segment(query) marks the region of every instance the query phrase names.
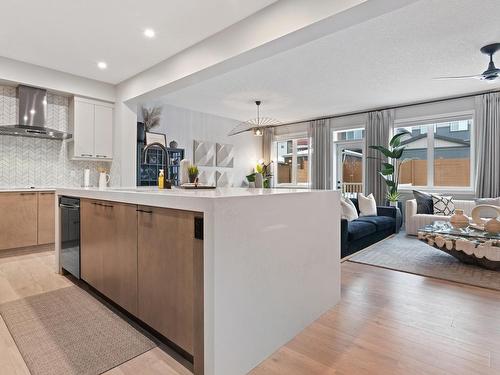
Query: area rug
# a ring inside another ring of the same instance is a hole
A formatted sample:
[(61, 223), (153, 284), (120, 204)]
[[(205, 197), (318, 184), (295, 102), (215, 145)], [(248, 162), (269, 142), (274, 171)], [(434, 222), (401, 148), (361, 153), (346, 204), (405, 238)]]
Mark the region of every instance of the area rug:
[(432, 247), (412, 236), (406, 236), (405, 232), (400, 232), (399, 234), (377, 243), (351, 257), (348, 261), (365, 264), (426, 276), (492, 289), (500, 290), (500, 272), (488, 270), (477, 266), (464, 264), (453, 257), (443, 252)]
[(10, 302), (0, 305), (0, 313), (32, 375), (98, 375), (155, 347), (155, 343), (145, 336), (100, 302), (78, 287), (72, 286), (62, 289)]

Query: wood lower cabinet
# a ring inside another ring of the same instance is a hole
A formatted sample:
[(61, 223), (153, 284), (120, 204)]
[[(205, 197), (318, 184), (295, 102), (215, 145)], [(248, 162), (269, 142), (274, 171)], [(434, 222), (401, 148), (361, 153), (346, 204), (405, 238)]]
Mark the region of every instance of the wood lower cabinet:
[(85, 199), (80, 200), (81, 233), (81, 278), (110, 299), (131, 313), (193, 357), (194, 374), (203, 375), (203, 239), (195, 239), (195, 218), (201, 217), (199, 213), (170, 209), (147, 207)]
[(137, 217), (136, 206), (132, 205), (103, 201), (97, 201), (82, 199), (80, 204), (81, 230), (81, 278), (89, 284), (126, 310), (135, 315), (137, 314)]
[(0, 250), (37, 245), (37, 209), (37, 192), (16, 192), (14, 193), (0, 193)]
[(139, 318), (185, 351), (197, 358), (195, 346), (198, 335), (199, 325), (195, 330), (195, 322), (199, 317), (199, 307), (194, 299), (201, 293), (200, 287), (196, 280), (194, 275), (200, 275), (200, 257), (202, 257), (202, 241), (194, 239), (194, 219), (197, 213), (186, 211), (147, 207), (139, 207), (138, 222), (138, 296)]
[(105, 210), (103, 206), (99, 205), (94, 201), (80, 199), (80, 256), (81, 278), (96, 289), (102, 292), (104, 283), (103, 282), (104, 275), (103, 266), (103, 255), (107, 248), (108, 239), (104, 231), (106, 230), (105, 226), (110, 219), (105, 217), (111, 213)]
[(54, 243), (55, 233), (55, 194), (52, 192), (38, 192), (38, 226), (37, 231), (38, 245)]

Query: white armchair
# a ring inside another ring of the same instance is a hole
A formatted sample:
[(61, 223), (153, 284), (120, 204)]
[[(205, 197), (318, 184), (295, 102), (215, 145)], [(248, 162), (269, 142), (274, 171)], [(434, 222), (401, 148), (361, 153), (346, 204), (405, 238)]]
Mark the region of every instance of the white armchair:
[[(429, 214), (417, 214), (417, 203), (415, 199), (411, 199), (406, 201), (405, 212), (405, 230), (407, 234), (412, 235), (417, 235), (418, 229), (426, 225), (430, 224), (434, 221), (449, 221), (450, 216), (435, 215)], [(456, 209), (462, 209), (467, 216), (471, 217), (471, 212), (475, 205), (476, 205), (474, 201), (462, 200), (453, 200)]]

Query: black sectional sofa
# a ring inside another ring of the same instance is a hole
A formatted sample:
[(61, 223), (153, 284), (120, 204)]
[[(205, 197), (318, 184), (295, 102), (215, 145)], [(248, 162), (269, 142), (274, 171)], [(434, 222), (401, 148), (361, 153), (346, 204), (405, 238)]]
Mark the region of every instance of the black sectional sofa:
[[(342, 258), (353, 254), (395, 233), (398, 233), (402, 222), (400, 211), (396, 207), (381, 206), (377, 206), (377, 216), (363, 216), (349, 222), (343, 218), (341, 221), (341, 256)], [(357, 199), (351, 198), (359, 214), (359, 208)]]

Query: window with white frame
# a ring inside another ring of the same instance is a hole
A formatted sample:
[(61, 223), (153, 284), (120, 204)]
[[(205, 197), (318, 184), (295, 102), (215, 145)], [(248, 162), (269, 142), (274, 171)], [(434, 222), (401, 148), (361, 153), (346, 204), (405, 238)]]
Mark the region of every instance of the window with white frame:
[(275, 186), (299, 186), (308, 187), (310, 183), (309, 152), (309, 138), (303, 136), (301, 137), (281, 139), (274, 142), (273, 146), (275, 150), (275, 165), (274, 170), (275, 182)]
[(465, 131), (469, 131), (470, 125), (468, 121), (454, 121), (450, 123), (450, 131), (452, 132)]
[[(402, 157), (405, 161), (400, 170), (400, 180), (401, 188), (416, 186), (431, 189), (461, 189), (468, 190), (472, 188), (473, 178), (473, 167), (471, 147), (473, 145), (472, 114), (451, 120), (438, 120), (417, 124), (413, 123), (406, 125), (400, 122), (395, 128), (395, 134), (406, 129), (410, 134), (402, 138), (401, 144), (407, 147)], [(422, 131), (423, 127), (427, 130)]]

